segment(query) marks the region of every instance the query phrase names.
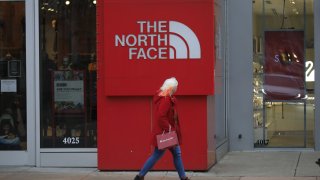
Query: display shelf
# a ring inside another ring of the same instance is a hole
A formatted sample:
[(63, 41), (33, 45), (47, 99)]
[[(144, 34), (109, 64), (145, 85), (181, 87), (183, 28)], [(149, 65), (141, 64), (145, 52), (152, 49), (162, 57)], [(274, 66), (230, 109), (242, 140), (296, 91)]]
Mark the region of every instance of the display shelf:
[(262, 54), (256, 54), (258, 53), (254, 54), (253, 65), (253, 111), (254, 113), (253, 114), (254, 128), (258, 128), (262, 127), (263, 121), (263, 94), (261, 88), (262, 88), (263, 80), (263, 69), (262, 62), (263, 58)]

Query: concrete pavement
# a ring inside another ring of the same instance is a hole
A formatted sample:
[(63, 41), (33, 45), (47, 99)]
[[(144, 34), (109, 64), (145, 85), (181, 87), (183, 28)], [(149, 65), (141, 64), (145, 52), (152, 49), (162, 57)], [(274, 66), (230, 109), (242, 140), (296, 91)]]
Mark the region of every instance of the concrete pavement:
[[(320, 152), (259, 152), (253, 151), (255, 152), (230, 152), (217, 164), (207, 172), (187, 172), (187, 175), (193, 180), (320, 180), (320, 167), (315, 162), (320, 156)], [(44, 168), (30, 167), (0, 166), (0, 179), (7, 180), (89, 180), (132, 180), (137, 173), (136, 171), (100, 171), (95, 168)], [(178, 174), (174, 171), (152, 171), (144, 178), (147, 180), (178, 180)]]

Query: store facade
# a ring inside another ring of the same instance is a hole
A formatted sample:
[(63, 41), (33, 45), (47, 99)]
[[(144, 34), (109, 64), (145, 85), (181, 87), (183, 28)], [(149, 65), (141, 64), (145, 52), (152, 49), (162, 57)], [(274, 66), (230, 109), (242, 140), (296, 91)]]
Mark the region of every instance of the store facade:
[(1, 106), (1, 135), (2, 139), (0, 156), (2, 165), (20, 165), (74, 167), (97, 167), (96, 106), (96, 91), (95, 87), (96, 77), (96, 27), (95, 1), (36, 1), (32, 0), (20, 1), (10, 1), (0, 1), (1, 15), (0, 21), (1, 27)]
[[(129, 0), (115, 1), (105, 1), (97, 8), (98, 22), (98, 71), (99, 75), (98, 84), (98, 106), (103, 108), (98, 108), (98, 139), (105, 139), (98, 145), (98, 168), (102, 170), (119, 170), (123, 169), (134, 170), (139, 169), (149, 154), (153, 152), (150, 143), (150, 139), (155, 121), (153, 114), (154, 108), (153, 97), (165, 79), (176, 76), (179, 82), (179, 89), (176, 94), (179, 102), (178, 112), (180, 121), (181, 129), (184, 133), (181, 147), (184, 154), (184, 165), (185, 169), (206, 170), (214, 164), (215, 158), (214, 130), (210, 130), (214, 125), (214, 74), (214, 39), (214, 5), (212, 0), (191, 0), (187, 1), (181, 0), (159, 1), (137, 0), (133, 3)], [(169, 154), (158, 162), (156, 169), (173, 169)], [(132, 162), (122, 163), (130, 158)], [(188, 13), (194, 14), (191, 19)], [(200, 156), (192, 156), (193, 152)]]
[[(71, 1), (28, 0), (16, 1), (0, 1), (0, 66), (1, 91), (0, 96), (1, 124), (12, 132), (1, 132), (1, 137), (7, 137), (0, 143), (0, 165), (27, 165), (43, 167), (97, 167), (102, 170), (123, 169), (137, 169), (152, 149), (144, 142), (124, 146), (113, 140), (115, 134), (113, 125), (120, 125), (130, 116), (143, 118), (150, 115), (142, 113), (135, 114), (131, 110), (121, 114), (121, 108), (134, 106), (149, 109), (149, 98), (161, 80), (148, 81), (149, 86), (142, 91), (131, 86), (132, 79), (125, 79), (126, 87), (114, 88), (117, 83), (112, 78), (122, 81), (117, 72), (124, 70), (134, 73), (129, 77), (142, 77), (141, 73), (137, 74), (126, 65), (127, 69), (107, 68), (105, 74), (97, 74), (97, 67), (107, 61), (98, 54), (109, 50), (99, 43), (109, 44), (108, 38), (99, 33), (99, 26), (104, 26), (104, 31), (111, 31), (108, 27), (109, 23), (117, 25), (116, 19), (108, 19), (105, 23), (97, 13), (98, 8), (108, 8), (120, 2), (129, 11), (132, 5), (137, 11), (140, 6), (152, 6), (152, 3), (141, 0), (131, 3), (125, 1), (95, 1), (91, 0)], [(320, 113), (315, 107), (320, 105), (317, 98), (320, 94), (316, 81), (320, 67), (316, 60), (319, 59), (320, 2), (312, 0), (289, 0), (282, 2), (275, 0), (221, 0), (209, 1), (178, 0), (166, 1), (159, 5), (173, 7), (177, 4), (182, 12), (185, 4), (189, 12), (197, 9), (201, 17), (209, 21), (207, 28), (191, 24), (200, 21), (196, 18), (177, 14), (174, 20), (186, 19), (184, 24), (194, 31), (200, 42), (203, 57), (209, 59), (210, 64), (196, 65), (199, 69), (193, 72), (195, 79), (188, 75), (192, 69), (185, 68), (177, 71), (182, 83), (179, 95), (182, 103), (182, 109), (188, 113), (181, 112), (190, 122), (184, 126), (184, 132), (190, 132), (192, 126), (199, 140), (194, 141), (194, 134), (186, 135), (189, 145), (185, 141), (182, 149), (187, 155), (196, 150), (201, 158), (194, 157), (200, 162), (192, 164), (193, 158), (186, 158), (187, 170), (205, 170), (209, 168), (229, 151), (275, 150), (320, 150), (320, 133), (318, 129)], [(118, 156), (117, 152), (133, 158), (137, 164), (128, 164), (122, 167), (116, 163)], [(107, 99), (105, 103), (97, 103), (97, 79), (104, 81), (100, 85), (105, 84), (101, 97)], [(201, 78), (204, 88), (196, 89), (191, 85), (184, 89), (182, 84), (195, 83)], [(159, 34), (165, 31), (166, 23), (158, 20)], [(162, 170), (169, 163), (166, 156), (157, 168)], [(126, 24), (119, 25), (116, 33), (127, 35), (135, 32), (119, 32)], [(119, 46), (132, 45), (130, 40), (123, 42), (118, 39)], [(109, 146), (122, 147), (121, 151), (110, 151)], [(146, 17), (143, 13), (148, 8), (143, 8), (138, 14), (139, 18)], [(137, 124), (142, 129), (148, 128), (144, 121)], [(149, 59), (155, 58), (154, 49), (150, 49)], [(137, 136), (148, 136), (149, 131), (141, 131)], [(197, 110), (193, 111), (189, 108), (198, 103)], [(203, 44), (203, 36), (212, 40)], [(122, 13), (123, 22), (133, 17), (128, 18)], [(193, 50), (189, 50), (190, 57), (195, 57)], [(120, 54), (106, 57), (121, 58)], [(132, 129), (136, 123), (127, 122)], [(199, 124), (193, 124), (194, 119), (198, 119)], [(98, 116), (100, 110), (107, 113)], [(149, 28), (154, 28), (155, 24), (149, 24)], [(114, 110), (122, 115), (116, 116)], [(170, 75), (167, 71), (164, 75)]]

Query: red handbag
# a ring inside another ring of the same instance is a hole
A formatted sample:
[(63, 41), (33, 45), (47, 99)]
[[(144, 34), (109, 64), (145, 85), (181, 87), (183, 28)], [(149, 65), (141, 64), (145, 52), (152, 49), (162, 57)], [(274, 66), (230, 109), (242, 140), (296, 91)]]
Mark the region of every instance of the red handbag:
[(178, 145), (178, 141), (177, 134), (175, 131), (171, 131), (171, 126), (168, 133), (165, 133), (165, 130), (163, 133), (156, 136), (157, 141), (158, 149), (161, 150), (172, 147)]

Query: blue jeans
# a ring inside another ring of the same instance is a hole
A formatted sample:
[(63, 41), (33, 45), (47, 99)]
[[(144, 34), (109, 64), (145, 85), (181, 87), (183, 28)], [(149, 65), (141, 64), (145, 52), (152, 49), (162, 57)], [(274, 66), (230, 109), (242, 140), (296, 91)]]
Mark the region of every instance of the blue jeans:
[[(139, 175), (140, 176), (145, 176), (148, 172), (155, 164), (164, 154), (166, 150), (160, 150), (156, 147), (153, 153), (148, 159), (145, 163), (142, 169), (140, 170)], [(176, 146), (169, 149), (172, 154), (175, 167), (178, 172), (179, 176), (181, 179), (186, 177), (185, 171), (183, 165), (181, 155), (181, 151), (180, 146)]]

